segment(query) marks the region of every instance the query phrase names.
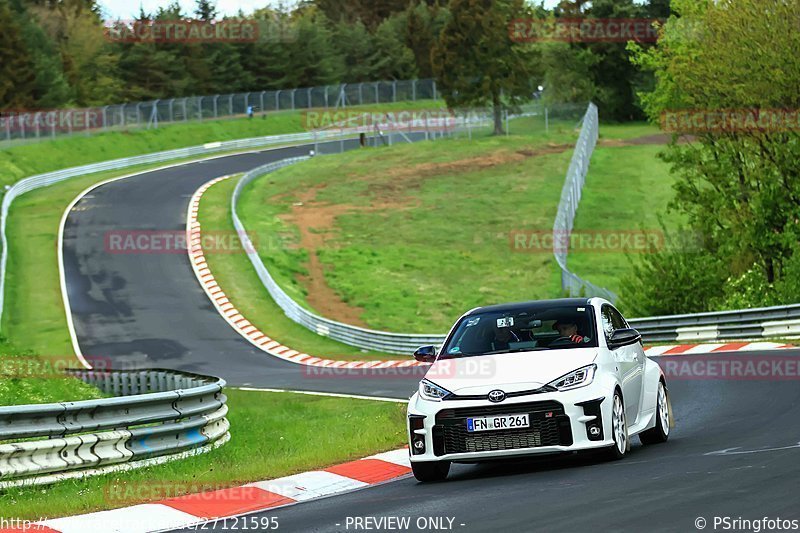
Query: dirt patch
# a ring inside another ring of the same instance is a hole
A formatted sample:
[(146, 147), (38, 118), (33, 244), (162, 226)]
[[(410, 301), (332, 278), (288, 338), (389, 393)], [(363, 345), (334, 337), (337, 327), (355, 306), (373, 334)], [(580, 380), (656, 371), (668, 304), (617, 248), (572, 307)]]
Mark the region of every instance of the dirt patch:
[[(598, 145), (604, 147), (618, 147), (644, 145), (665, 145), (671, 142), (671, 134), (660, 133), (622, 140), (618, 139), (601, 139), (598, 141)], [(683, 136), (679, 138), (679, 144), (683, 144), (694, 140), (694, 136)]]

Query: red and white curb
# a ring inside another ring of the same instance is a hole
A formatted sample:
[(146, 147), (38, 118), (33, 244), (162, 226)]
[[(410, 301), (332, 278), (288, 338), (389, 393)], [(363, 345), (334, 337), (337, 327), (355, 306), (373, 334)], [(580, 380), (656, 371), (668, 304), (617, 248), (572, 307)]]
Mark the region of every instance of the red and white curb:
[(687, 344), (645, 347), (645, 354), (650, 357), (705, 354), (741, 351), (765, 351), (783, 349), (797, 348), (797, 346), (782, 343), (770, 342), (749, 342), (744, 341), (740, 342), (720, 343)]
[[(147, 533), (189, 527), (210, 521), (258, 511), (262, 511), (363, 488), (407, 476), (411, 473), (408, 450), (404, 448), (319, 470), (227, 489), (188, 495), (135, 506), (26, 524), (26, 531), (69, 533), (83, 533), (91, 531), (99, 531), (111, 533)], [(23, 531), (23, 527), (6, 529), (0, 529), (0, 533), (7, 531)]]
[(428, 363), (421, 363), (414, 360), (360, 361), (345, 361), (328, 359), (314, 356), (294, 350), (269, 337), (246, 319), (231, 302), (217, 282), (207, 264), (202, 245), (201, 225), (198, 220), (199, 205), (203, 194), (213, 185), (232, 176), (224, 176), (207, 182), (196, 191), (190, 200), (187, 217), (188, 251), (190, 262), (200, 284), (218, 311), (231, 326), (235, 330), (255, 346), (268, 354), (290, 362), (306, 365), (322, 367), (355, 369), (376, 368), (374, 369), (422, 366), (428, 366)]

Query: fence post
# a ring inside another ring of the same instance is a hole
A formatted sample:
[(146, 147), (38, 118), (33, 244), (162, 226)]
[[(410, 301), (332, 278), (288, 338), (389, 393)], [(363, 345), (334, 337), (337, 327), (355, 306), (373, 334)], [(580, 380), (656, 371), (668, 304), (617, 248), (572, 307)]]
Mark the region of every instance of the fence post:
[(307, 107), (309, 110), (312, 106), (311, 104), (312, 98), (312, 89), (310, 86), (307, 90)]
[(416, 80), (412, 80), (412, 101), (416, 102), (416, 86), (417, 80), (415, 79)]
[(375, 103), (380, 103), (379, 87), (379, 83), (381, 82), (374, 82), (375, 94), (375, 99), (376, 99)]
[(233, 99), (234, 95), (230, 93), (229, 98), (229, 115), (232, 116), (234, 115), (233, 110)]
[(432, 91), (433, 99), (436, 100), (437, 98), (437, 92), (436, 81), (434, 80), (432, 80)]
[(326, 85), (324, 88), (324, 104), (326, 111), (329, 107), (329, 102), (328, 87), (330, 87)]
[(393, 103), (396, 103), (397, 99), (397, 90), (396, 92), (397, 86), (397, 82), (398, 81), (394, 80), (392, 86), (392, 99)]
[(260, 109), (263, 115), (264, 112), (265, 114), (265, 108), (264, 97), (266, 93), (266, 91), (261, 91), (260, 96)]
[(203, 108), (202, 106), (204, 97), (199, 97), (198, 106), (198, 108), (199, 120), (203, 121)]
[(295, 94), (297, 90), (298, 89), (293, 89), (291, 92), (291, 110), (294, 111), (295, 109)]
[(187, 97), (184, 97), (182, 100), (183, 114), (183, 119), (185, 123), (188, 119), (187, 114), (187, 107), (186, 103), (187, 101)]
[(141, 103), (137, 103), (136, 106), (136, 125), (137, 127), (141, 127), (141, 108), (140, 110)]

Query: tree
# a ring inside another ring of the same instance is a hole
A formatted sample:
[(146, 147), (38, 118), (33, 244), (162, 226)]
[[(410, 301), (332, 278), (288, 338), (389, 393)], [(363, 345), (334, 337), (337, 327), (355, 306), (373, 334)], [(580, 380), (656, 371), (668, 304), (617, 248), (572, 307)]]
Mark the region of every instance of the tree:
[(372, 53), (369, 59), (369, 74), (371, 80), (408, 79), (416, 77), (416, 71), (413, 52), (405, 45), (403, 34), (406, 24), (405, 18), (400, 14), (386, 19), (377, 29), (372, 40)]
[(491, 105), (493, 113), (495, 134), (502, 134), (502, 113), (505, 108), (515, 105), (530, 95), (532, 78), (530, 46), (512, 41), (508, 26), (513, 19), (526, 17), (523, 0), (451, 0), (449, 7), (451, 16), (444, 28), (432, 52), (432, 65), (445, 99), (450, 107)]
[(407, 24), (405, 42), (414, 55), (416, 67), (419, 77), (424, 78), (430, 78), (434, 76), (431, 60), (431, 53), (445, 24), (449, 17), (449, 11), (435, 3), (432, 7), (421, 1), (416, 4), (410, 3), (406, 11), (406, 18)]
[(196, 5), (194, 13), (199, 20), (207, 21), (211, 21), (215, 19), (217, 15), (217, 11), (216, 6), (214, 2), (210, 0), (196, 0)]
[[(671, 209), (684, 213), (692, 229), (703, 235), (704, 248), (725, 264), (722, 282), (742, 280), (756, 289), (758, 277), (769, 286), (782, 283), (787, 275), (787, 266), (800, 250), (800, 134), (796, 121), (762, 129), (746, 127), (692, 129), (688, 143), (678, 143), (677, 134), (663, 156), (678, 177)], [(673, 0), (672, 8), (680, 17), (671, 16), (656, 47), (647, 50), (631, 45), (636, 65), (655, 74), (655, 89), (640, 96), (651, 121), (660, 122), (663, 114), (690, 111), (700, 118), (725, 110), (741, 110), (751, 114), (777, 108), (796, 110), (800, 104), (800, 57), (795, 53), (800, 47), (800, 34), (795, 30), (800, 24), (800, 2), (796, 0), (728, 0), (724, 2), (697, 2), (693, 0)], [(708, 306), (726, 304), (722, 302), (704, 302)], [(671, 290), (684, 291), (682, 285)]]
[(292, 88), (307, 87), (337, 83), (341, 78), (344, 67), (341, 57), (337, 54), (332, 32), (327, 28), (325, 18), (320, 14), (313, 11), (307, 11), (301, 15), (294, 21), (296, 33), (296, 40), (286, 43), (286, 55), (278, 66), (283, 75), (277, 83), (280, 87)]
[(34, 69), (34, 63), (22, 37), (22, 30), (6, 0), (0, 0), (0, 27), (4, 28), (0, 35), (0, 109), (19, 109), (31, 107), (33, 103), (32, 96), (36, 81), (36, 75)]

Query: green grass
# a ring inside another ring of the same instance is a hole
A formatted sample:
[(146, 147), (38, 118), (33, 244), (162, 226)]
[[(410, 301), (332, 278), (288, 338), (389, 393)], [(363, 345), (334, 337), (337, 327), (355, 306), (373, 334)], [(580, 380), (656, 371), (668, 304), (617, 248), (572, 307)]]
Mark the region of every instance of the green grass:
[[(43, 488), (11, 489), (0, 493), (0, 516), (7, 518), (37, 519), (44, 515), (52, 517), (65, 516), (130, 505), (158, 498), (166, 492), (169, 496), (275, 478), (324, 467), (399, 447), (405, 442), (404, 420), (406, 407), (402, 404), (284, 393), (271, 393), (227, 390), (232, 439), (229, 443), (206, 454), (145, 469), (75, 481), (67, 481)], [(138, 495), (143, 497), (118, 499), (118, 495)]]
[[(0, 151), (0, 186), (13, 183), (26, 176), (70, 167), (137, 155), (204, 144), (212, 142), (305, 131), (303, 120), (304, 110), (271, 113), (263, 120), (260, 115), (252, 119), (242, 118), (181, 123), (150, 129), (139, 129), (86, 136), (77, 134), (70, 137), (62, 137), (51, 140), (10, 147)], [(441, 101), (421, 100), (422, 101), (362, 106), (353, 109), (429, 109), (444, 106)]]
[[(294, 349), (317, 356), (335, 359), (393, 359), (401, 356), (378, 353), (365, 353), (358, 349), (318, 335), (288, 319), (263, 286), (247, 256), (243, 254), (222, 254), (206, 253), (206, 259), (209, 267), (228, 298), (249, 321), (272, 338), (288, 345)], [(199, 221), (204, 232), (235, 232), (231, 219), (230, 208), (230, 198), (239, 176), (215, 184), (202, 196), (199, 213)]]
[[(657, 154), (664, 149), (664, 145), (639, 145), (620, 147), (598, 147), (593, 155), (575, 222), (575, 231), (589, 234), (596, 230), (623, 234), (629, 231), (643, 231), (656, 238), (662, 237), (663, 233), (658, 221), (659, 214), (664, 215), (667, 203), (673, 196), (674, 177), (669, 173), (669, 166), (657, 158)], [(632, 261), (636, 261), (641, 252), (627, 253), (604, 251), (600, 248), (588, 248), (586, 252), (571, 251), (568, 260), (570, 270), (595, 284), (619, 293), (624, 279), (631, 270)], [(672, 212), (669, 216), (661, 216), (668, 230), (675, 228), (682, 220)]]
[(42, 358), (29, 351), (24, 351), (11, 344), (5, 337), (0, 337), (0, 405), (20, 405), (36, 403), (47, 403), (93, 399), (103, 397), (100, 391), (78, 379), (65, 377), (60, 373), (61, 369), (76, 363), (75, 358), (71, 356), (58, 360)]
[[(370, 327), (395, 331), (429, 333), (445, 332), (459, 314), (473, 306), (509, 301), (561, 296), (559, 277), (550, 251), (519, 253), (509, 241), (512, 230), (550, 232), (576, 135), (573, 121), (551, 123), (549, 134), (543, 131), (540, 117), (513, 121), (510, 137), (475, 136), (474, 140), (451, 139), (424, 144), (396, 145), (390, 149), (368, 149), (300, 164), (256, 180), (245, 189), (239, 210), (248, 230), (258, 234), (260, 255), (278, 282), (295, 300), (309, 307), (305, 287), (297, 278), (307, 274), (309, 251), (299, 247), (300, 230), (282, 218), (310, 187), (318, 187), (315, 201), (331, 205), (346, 205), (354, 208), (338, 216), (318, 254), (323, 266), (325, 281), (344, 303), (364, 310), (360, 317)], [(603, 140), (617, 141), (657, 133), (657, 129), (645, 124), (603, 127)], [(571, 145), (560, 153), (547, 153), (547, 148), (566, 144)], [(617, 178), (615, 187), (623, 185)]]

